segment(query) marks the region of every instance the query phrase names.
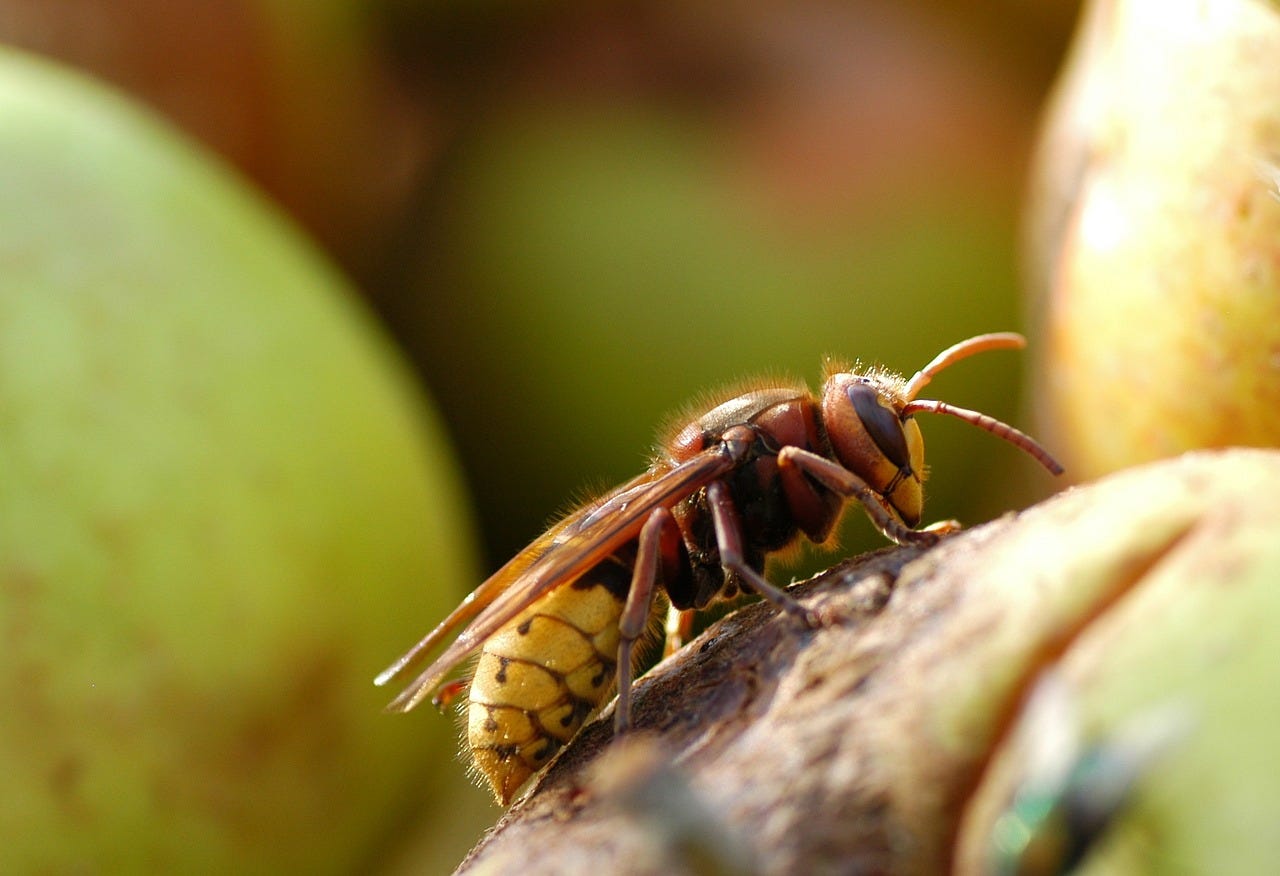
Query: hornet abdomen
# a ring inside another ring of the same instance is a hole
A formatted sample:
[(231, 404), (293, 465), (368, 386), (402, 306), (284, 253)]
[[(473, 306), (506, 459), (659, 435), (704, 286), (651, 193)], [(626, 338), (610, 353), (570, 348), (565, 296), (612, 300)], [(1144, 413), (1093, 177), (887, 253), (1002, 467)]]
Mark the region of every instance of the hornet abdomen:
[(476, 769), (490, 781), (496, 797), (506, 806), (524, 781), (543, 767), (605, 701), (615, 688), (620, 618), (632, 574), (631, 563), (612, 556), (573, 583), (553, 590), (535, 602), (484, 643), (469, 691), (468, 740)]

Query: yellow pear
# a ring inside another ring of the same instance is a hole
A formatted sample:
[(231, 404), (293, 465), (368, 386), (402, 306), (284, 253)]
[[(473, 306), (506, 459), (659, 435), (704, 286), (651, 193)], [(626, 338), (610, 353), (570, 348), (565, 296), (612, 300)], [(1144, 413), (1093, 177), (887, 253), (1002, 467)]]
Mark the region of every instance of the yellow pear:
[(1280, 62), (1280, 6), (1259, 0), (1092, 0), (1085, 9), (1074, 50), (1046, 120), (1032, 189), (1028, 262), (1030, 290), (1041, 331), (1038, 399), (1045, 437), (1077, 480), (1194, 448), (1233, 445), (1273, 446), (1280, 442)]

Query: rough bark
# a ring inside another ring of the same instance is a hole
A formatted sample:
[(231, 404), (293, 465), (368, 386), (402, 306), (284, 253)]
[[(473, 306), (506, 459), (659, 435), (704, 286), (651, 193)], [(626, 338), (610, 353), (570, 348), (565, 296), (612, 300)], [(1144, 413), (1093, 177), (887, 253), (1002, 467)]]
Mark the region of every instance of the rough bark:
[(1274, 495), (1280, 482), (1280, 457), (1273, 453), (1237, 451), (1188, 457), (1066, 492), (1037, 507), (951, 536), (932, 549), (889, 548), (849, 560), (791, 590), (825, 620), (812, 630), (760, 603), (727, 616), (636, 683), (634, 732), (614, 741), (609, 710), (588, 726), (464, 862), (459, 873), (583, 874), (776, 873), (948, 873), (965, 807), (1041, 670), (1056, 661), (1088, 627), (1143, 583), (1152, 569), (1193, 550), (1201, 558), (1206, 521), (1247, 514), (1264, 474)]

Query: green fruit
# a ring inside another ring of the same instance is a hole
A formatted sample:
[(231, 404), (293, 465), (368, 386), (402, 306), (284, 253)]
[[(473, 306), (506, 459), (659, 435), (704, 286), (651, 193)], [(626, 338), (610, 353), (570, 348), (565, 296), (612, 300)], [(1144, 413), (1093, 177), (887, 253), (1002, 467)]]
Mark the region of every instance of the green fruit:
[[(436, 207), (438, 252), (423, 264), (409, 340), (438, 381), (473, 463), (479, 501), (492, 503), (486, 534), (514, 554), (577, 489), (621, 482), (643, 468), (645, 452), (666, 423), (755, 377), (789, 375), (817, 388), (824, 354), (911, 373), (941, 349), (974, 333), (1015, 328), (1012, 288), (1003, 284), (1010, 243), (990, 181), (959, 180), (954, 188), (913, 199), (892, 188), (868, 193), (806, 219), (753, 202), (769, 188), (763, 179), (724, 173), (706, 150), (731, 135), (709, 123), (632, 104), (609, 108), (543, 103), (496, 115), (461, 156)], [(992, 469), (1009, 459), (1008, 450), (973, 431), (934, 419), (922, 426), (934, 477), (927, 486), (926, 517), (981, 519), (973, 498), (993, 485)], [(1026, 356), (1006, 353), (965, 363), (929, 387), (945, 400), (1016, 422), (1011, 400)], [(840, 541), (845, 551), (883, 545), (883, 537), (852, 514)], [(495, 392), (501, 393), (503, 415), (522, 426), (518, 439), (492, 425)], [(474, 349), (485, 351), (460, 369), (453, 363)], [(465, 294), (437, 295), (442, 278)]]
[(455, 602), (472, 570), (469, 532), (454, 472), (437, 424), (391, 350), (339, 279), (276, 217), (223, 172), (121, 99), (27, 57), (0, 53), (0, 624), (3, 633), (0, 730), (0, 872), (346, 871), (367, 860), (391, 816), (422, 783), (428, 758), (453, 759), (450, 722), (393, 720), (379, 713), (386, 696), (370, 678)]

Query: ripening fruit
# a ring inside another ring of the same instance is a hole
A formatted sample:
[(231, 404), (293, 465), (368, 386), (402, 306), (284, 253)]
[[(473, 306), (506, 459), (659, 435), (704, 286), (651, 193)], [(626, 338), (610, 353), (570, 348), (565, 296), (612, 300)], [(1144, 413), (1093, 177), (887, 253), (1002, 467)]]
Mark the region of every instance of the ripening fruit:
[(1032, 196), (1030, 270), (1043, 336), (1039, 344), (1041, 432), (1052, 439), (1073, 479), (1082, 480), (1129, 465), (1201, 447), (1280, 444), (1280, 62), (1280, 6), (1256, 0), (1174, 0), (1095, 0), (1086, 10), (1073, 55), (1044, 128)]

